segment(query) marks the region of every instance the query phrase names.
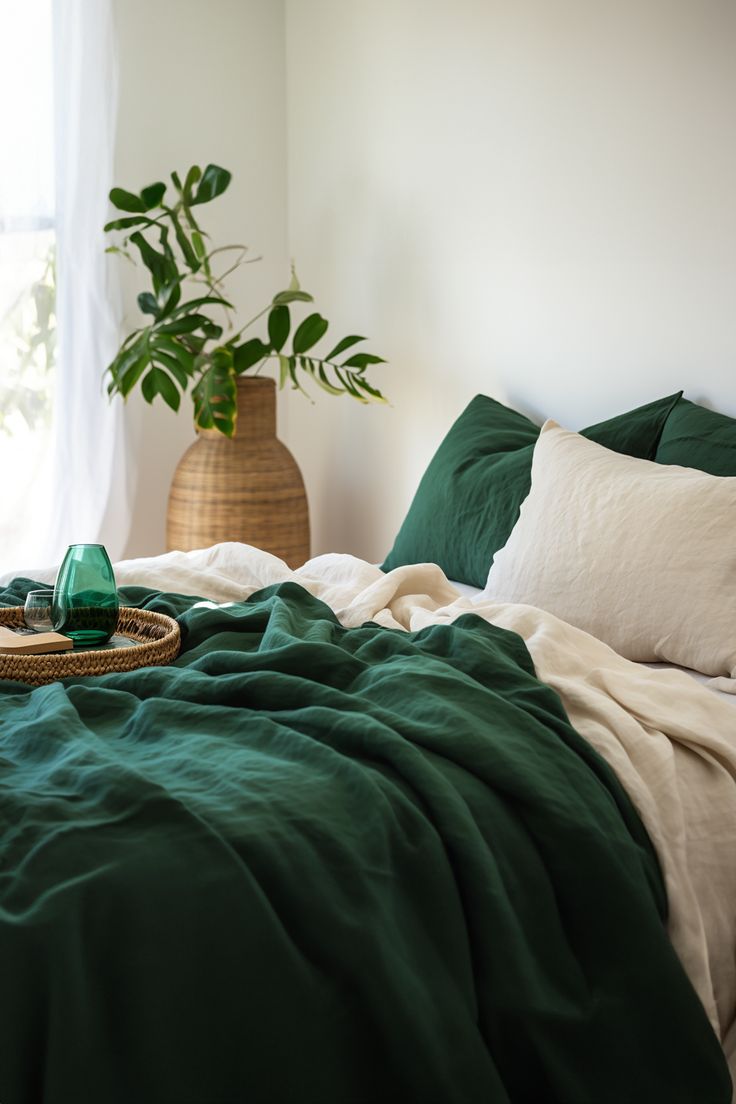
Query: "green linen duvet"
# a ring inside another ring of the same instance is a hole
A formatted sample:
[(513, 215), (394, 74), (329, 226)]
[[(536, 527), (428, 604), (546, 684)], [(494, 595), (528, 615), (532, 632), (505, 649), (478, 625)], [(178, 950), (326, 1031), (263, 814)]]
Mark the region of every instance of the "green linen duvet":
[[(380, 1104), (728, 1104), (732, 1090), (722, 1051), (665, 934), (666, 902), (657, 860), (639, 819), (610, 769), (571, 727), (555, 694), (537, 680), (522, 639), (471, 615), (412, 634), (375, 626), (343, 630), (328, 607), (291, 582), (225, 608), (192, 608), (194, 599), (125, 587), (124, 601), (180, 617), (183, 650), (175, 665), (36, 688), (0, 681), (0, 1104)], [(21, 603), (29, 582), (0, 591), (0, 604)]]

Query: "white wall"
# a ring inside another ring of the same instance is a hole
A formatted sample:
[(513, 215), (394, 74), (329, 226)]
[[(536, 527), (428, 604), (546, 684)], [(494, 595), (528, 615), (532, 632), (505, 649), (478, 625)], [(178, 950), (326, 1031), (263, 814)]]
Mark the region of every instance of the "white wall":
[[(574, 428), (676, 389), (736, 415), (736, 65), (736, 6), (725, 0), (621, 0), (615, 4), (562, 0), (285, 0), (258, 0), (116, 0), (121, 72), (117, 179), (135, 189), (193, 161), (222, 163), (235, 173), (229, 192), (205, 213), (213, 235), (224, 242), (242, 237), (267, 259), (245, 270), (236, 296), (244, 314), (283, 284), (289, 255), (336, 332), (363, 332), (391, 363), (372, 374), (393, 401), (388, 410), (316, 393), (314, 407), (293, 393), (280, 396), (280, 434), (299, 460), (309, 491), (314, 552), (337, 549), (379, 559), (387, 550), (428, 460), (446, 429), (473, 394), (481, 390), (541, 418), (552, 415)], [(135, 395), (128, 416), (140, 422), (140, 473), (128, 556), (163, 551), (167, 492), (175, 464), (194, 435), (188, 413), (147, 406)], [(137, 285), (125, 268), (129, 322), (135, 324)]]
[[(289, 278), (285, 231), (286, 197), (284, 10), (280, 0), (115, 0), (120, 62), (120, 101), (116, 163), (116, 183), (134, 190), (194, 163), (216, 162), (234, 172), (229, 191), (210, 207), (202, 208), (202, 222), (219, 244), (244, 241), (265, 260), (244, 269), (233, 286), (244, 320), (259, 309)], [(188, 396), (177, 415), (158, 401), (150, 408), (137, 395), (129, 399), (129, 416), (140, 423), (139, 472), (133, 526), (126, 555), (150, 555), (164, 550), (166, 505), (171, 477), (177, 461), (194, 436)], [(129, 326), (138, 325), (135, 295), (144, 286), (122, 261), (125, 279)]]
[(321, 396), (313, 409), (289, 395), (284, 436), (302, 466), (310, 496), (315, 552), (334, 548), (380, 559), (389, 546), (427, 461), (452, 420), (478, 390), (508, 402), (536, 417), (555, 416), (573, 429), (683, 387), (688, 395), (736, 416), (736, 6), (726, 0), (374, 0), (287, 0), (289, 244), (303, 278), (338, 327), (369, 334), (392, 365), (373, 374), (394, 401), (390, 411)]

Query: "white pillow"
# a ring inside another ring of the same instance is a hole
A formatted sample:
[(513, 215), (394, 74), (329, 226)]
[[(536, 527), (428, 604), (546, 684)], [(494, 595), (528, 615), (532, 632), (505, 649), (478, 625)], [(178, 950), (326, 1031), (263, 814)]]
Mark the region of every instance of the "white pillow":
[(548, 421), (543, 427), (534, 450), (531, 489), (507, 543), (494, 557), (484, 594), (495, 601), (521, 603), (539, 607), (592, 634), (629, 659), (646, 662), (665, 661), (697, 670), (709, 675), (736, 678), (736, 477), (716, 477), (692, 469), (665, 465), (621, 455)]

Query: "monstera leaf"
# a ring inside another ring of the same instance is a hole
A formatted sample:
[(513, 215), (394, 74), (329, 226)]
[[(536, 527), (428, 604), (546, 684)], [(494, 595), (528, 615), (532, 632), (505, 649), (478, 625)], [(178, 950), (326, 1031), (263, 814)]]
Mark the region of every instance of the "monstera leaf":
[(218, 347), (212, 354), (209, 368), (201, 377), (192, 392), (195, 406), (195, 420), (198, 427), (204, 429), (217, 429), (228, 437), (234, 436), (236, 427), (237, 412), (236, 376), (234, 368), (232, 351), (226, 347)]

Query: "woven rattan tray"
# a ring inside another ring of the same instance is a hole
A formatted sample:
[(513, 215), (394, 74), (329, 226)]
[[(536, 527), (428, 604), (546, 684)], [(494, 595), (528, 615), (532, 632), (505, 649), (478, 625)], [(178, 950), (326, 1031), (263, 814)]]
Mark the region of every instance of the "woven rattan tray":
[[(150, 611), (121, 606), (116, 633), (135, 640), (135, 644), (126, 647), (27, 655), (0, 655), (0, 679), (9, 679), (37, 686), (69, 677), (87, 676), (134, 670), (146, 666), (164, 665), (171, 662), (178, 654), (180, 646), (180, 631), (178, 623), (171, 617)], [(12, 628), (23, 627), (23, 607), (0, 608), (0, 624)]]

